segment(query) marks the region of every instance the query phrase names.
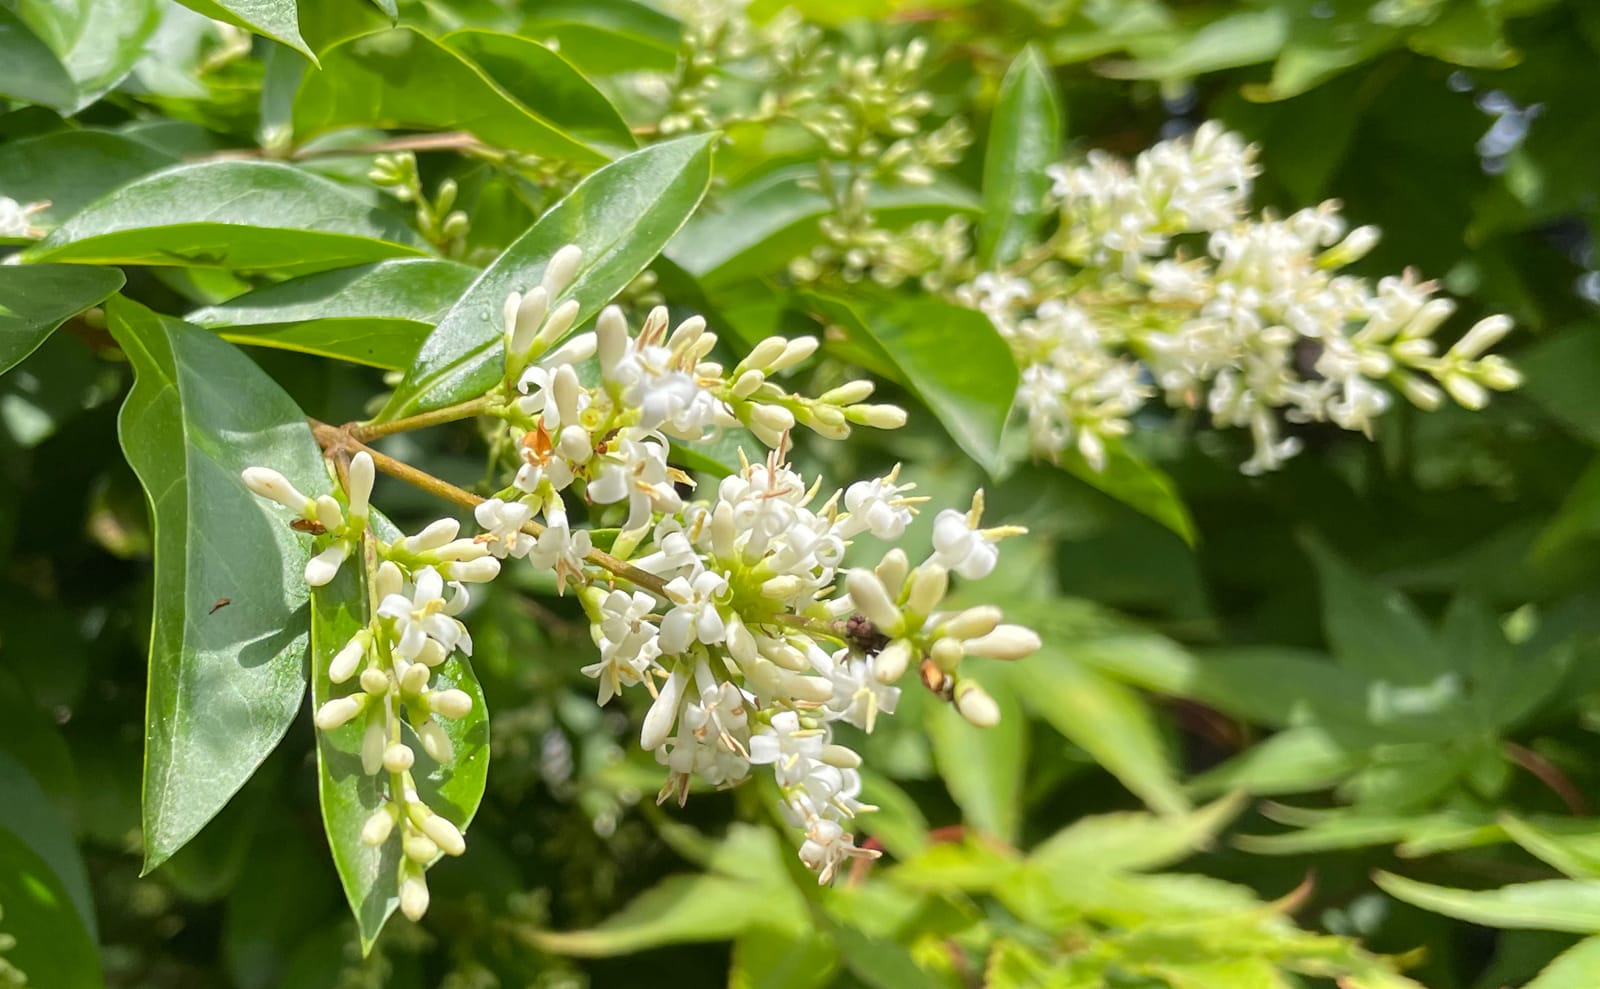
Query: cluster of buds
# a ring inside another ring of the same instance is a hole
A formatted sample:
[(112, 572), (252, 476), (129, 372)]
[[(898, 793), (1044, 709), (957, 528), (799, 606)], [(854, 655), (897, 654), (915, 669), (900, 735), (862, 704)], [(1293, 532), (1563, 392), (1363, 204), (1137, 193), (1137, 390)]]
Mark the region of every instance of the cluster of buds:
[[(1097, 151), (1083, 164), (1049, 169), (1060, 220), (1052, 236), (1006, 270), (981, 273), (954, 293), (957, 300), (984, 311), (1010, 343), (1023, 371), (1018, 406), (1025, 412), (1035, 453), (1050, 457), (1072, 448), (1098, 470), (1106, 461), (1108, 443), (1129, 432), (1131, 417), (1158, 394), (1173, 408), (1206, 407), (1217, 426), (1249, 428), (1255, 451), (1242, 468), (1249, 475), (1274, 469), (1300, 449), (1297, 437), (1283, 435), (1281, 422), (1325, 422), (1370, 435), (1374, 417), (1388, 409), (1395, 391), (1425, 410), (1437, 407), (1446, 394), (1468, 409), (1482, 408), (1492, 390), (1515, 389), (1522, 378), (1503, 358), (1484, 353), (1512, 328), (1508, 318), (1495, 315), (1478, 323), (1442, 356), (1431, 338), (1455, 307), (1411, 272), (1374, 281), (1340, 270), (1364, 257), (1379, 239), (1372, 226), (1348, 230), (1334, 201), (1281, 218), (1268, 211), (1252, 216), (1249, 193), (1258, 170), (1255, 149), (1212, 122), (1188, 138), (1159, 143), (1129, 164)], [(1203, 237), (1205, 253), (1190, 257), (1182, 243)]]
[(324, 673), (335, 688), (353, 682), (357, 690), (325, 701), (315, 712), (314, 723), (322, 731), (334, 731), (358, 720), (364, 725), (359, 757), (365, 774), (387, 778), (384, 802), (365, 823), (360, 838), (371, 846), (383, 846), (397, 831), (402, 851), (397, 876), (402, 912), (416, 920), (426, 911), (429, 897), (423, 871), (442, 854), (459, 855), (466, 849), (462, 831), (420, 799), (412, 772), (418, 755), (406, 739), (408, 726), (426, 758), (446, 767), (456, 760), (452, 741), (438, 719), (460, 719), (472, 711), (472, 697), (460, 688), (434, 686), (433, 673), (455, 654), (472, 655), (472, 637), (457, 617), (470, 601), (466, 584), (493, 580), (501, 567), (482, 540), (459, 537), (459, 523), (450, 517), (436, 521), (415, 534), (384, 542), (370, 531), (368, 506), (375, 473), (373, 459), (364, 450), (351, 458), (343, 509), (331, 494), (308, 500), (276, 471), (255, 466), (244, 471), (244, 482), (253, 492), (298, 512), (292, 527), (331, 542), (309, 563), (305, 577), (311, 586), (327, 585), (348, 557), (371, 538), (375, 567), (370, 575), (370, 599), (378, 603), (369, 621), (332, 656)]

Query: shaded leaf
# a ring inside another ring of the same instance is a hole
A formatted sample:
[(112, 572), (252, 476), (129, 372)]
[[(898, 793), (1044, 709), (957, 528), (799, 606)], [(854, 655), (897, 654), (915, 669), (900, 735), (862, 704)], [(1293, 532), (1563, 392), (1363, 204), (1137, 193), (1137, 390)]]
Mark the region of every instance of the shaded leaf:
[[(0, 806), (0, 832), (8, 831), (46, 864), (76, 911), (80, 922), (92, 941), (97, 939), (96, 915), (87, 871), (81, 854), (74, 842), (73, 830), (35, 779), (22, 764), (4, 751), (0, 751), (0, 788), (8, 797)], [(0, 932), (6, 929), (5, 917), (0, 916)], [(0, 901), (0, 911), (8, 905)]]
[(56, 225), (99, 197), (144, 175), (176, 163), (176, 157), (144, 143), (116, 133), (91, 130), (64, 130), (0, 144), (0, 188), (7, 196), (23, 203), (44, 202), (50, 204), (34, 216), (35, 225), (46, 227)]
[(16, 941), (5, 953), (5, 959), (28, 977), (27, 985), (60, 989), (95, 989), (104, 985), (99, 966), (98, 950), (65, 889), (48, 864), (11, 831), (0, 825), (0, 912), (0, 929)]
[(1430, 629), (1412, 604), (1399, 592), (1383, 588), (1361, 575), (1318, 541), (1307, 545), (1321, 579), (1324, 627), (1332, 652), (1343, 667), (1374, 680), (1409, 685), (1426, 684), (1454, 673), (1449, 658), (1441, 654)]
[[(155, 585), (146, 727), (143, 821), (146, 870), (154, 868), (182, 846), (226, 803), (282, 738), (304, 698), (308, 615), (303, 570), (309, 554), (306, 542), (239, 480), (247, 466), (270, 464), (308, 495), (326, 492), (330, 485), (319, 449), (297, 405), (244, 354), (212, 334), (117, 297), (107, 307), (110, 329), (135, 369), (135, 383), (118, 421), (123, 449), (150, 498), (155, 532)], [(213, 612), (214, 603), (225, 596), (232, 603)]]
[(118, 270), (74, 265), (0, 265), (0, 375), (10, 370), (35, 350), (57, 328), (69, 318), (104, 300), (124, 284), (123, 274)]
[(1600, 936), (1584, 940), (1566, 951), (1541, 970), (1537, 977), (1526, 985), (1524, 989), (1587, 989), (1600, 984)]
[(1098, 469), (1087, 462), (1074, 447), (1062, 451), (1058, 461), (1061, 467), (1076, 478), (1162, 524), (1193, 547), (1197, 538), (1195, 524), (1174, 482), (1164, 471), (1131, 451), (1120, 440), (1105, 443), (1105, 464)]

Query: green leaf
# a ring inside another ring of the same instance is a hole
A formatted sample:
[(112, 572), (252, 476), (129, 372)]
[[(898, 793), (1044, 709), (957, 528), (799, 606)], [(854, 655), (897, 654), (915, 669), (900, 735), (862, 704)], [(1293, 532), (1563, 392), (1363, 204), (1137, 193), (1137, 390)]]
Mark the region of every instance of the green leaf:
[(232, 342), (298, 351), (390, 369), (407, 369), (429, 332), (479, 275), (477, 268), (451, 261), (421, 258), (392, 260), (309, 275), (262, 288), (189, 314), (188, 322), (215, 330)]
[(1543, 827), (1508, 813), (1500, 817), (1499, 822), (1511, 839), (1527, 851), (1571, 878), (1600, 880), (1600, 827), (1589, 821), (1552, 821)]
[(1168, 80), (1186, 79), (1220, 70), (1257, 64), (1274, 59), (1288, 39), (1289, 13), (1281, 9), (1242, 10), (1224, 15), (1190, 33), (1171, 51), (1161, 56), (1145, 59), (1131, 65), (1117, 67), (1106, 73), (1117, 77)]
[(124, 279), (120, 270), (71, 265), (0, 265), (0, 374), (4, 374), (34, 351), (57, 328), (69, 318), (104, 300), (123, 285)]
[(1331, 786), (1358, 768), (1361, 763), (1360, 755), (1350, 751), (1324, 729), (1314, 725), (1304, 725), (1277, 732), (1219, 766), (1200, 775), (1189, 783), (1189, 791), (1199, 797), (1237, 789), (1260, 796), (1305, 792)]
[(0, 75), (0, 95), (25, 102), (36, 103), (65, 110), (75, 106), (78, 96), (75, 82), (51, 48), (11, 9), (0, 5), (0, 64), (6, 67)]
[(577, 244), (583, 251), (582, 263), (571, 285), (552, 305), (573, 297), (581, 304), (576, 326), (593, 317), (644, 269), (696, 208), (710, 183), (713, 135), (662, 142), (629, 155), (591, 174), (491, 264), (428, 337), (409, 372), (379, 416), (380, 421), (437, 408), (480, 395), (493, 386), (503, 373), (503, 329), (500, 324), (503, 301), (512, 290), (526, 290), (539, 283), (546, 263), (564, 244)]
[(965, 721), (950, 704), (928, 705), (926, 724), (939, 772), (968, 825), (1007, 842), (1015, 842), (1020, 831), (1022, 811), (1021, 795), (1027, 763), (1028, 723), (1015, 696), (993, 667), (974, 676), (999, 704), (1002, 713), (1001, 722), (990, 728), (977, 728)]
[(627, 906), (592, 929), (567, 932), (527, 930), (521, 936), (539, 950), (581, 957), (611, 957), (665, 945), (729, 940), (760, 925), (773, 925), (792, 930), (794, 919), (787, 909), (776, 909), (779, 902), (765, 894), (763, 884), (708, 874), (670, 876), (631, 901)]
[[(1019, 375), (1010, 350), (985, 314), (933, 298), (923, 297), (857, 307), (837, 298), (808, 294), (807, 302), (878, 359), (928, 407), (954, 441), (993, 476), (1002, 465), (1001, 438), (1014, 398)], [(951, 360), (951, 354), (961, 354), (961, 360)]]
[(1517, 366), (1525, 373), (1527, 380), (1521, 392), (1575, 435), (1594, 445), (1600, 445), (1600, 391), (1592, 387), (1595, 374), (1600, 372), (1600, 324), (1579, 324), (1518, 354)]
[(20, 0), (14, 9), (54, 51), (74, 83), (77, 97), (71, 109), (79, 110), (94, 102), (126, 77), (144, 53), (145, 46), (161, 21), (161, 7), (150, 0)]
[(26, 985), (52, 989), (96, 989), (105, 985), (99, 969), (99, 953), (65, 889), (48, 864), (9, 830), (0, 826), (0, 932), (16, 940), (3, 957), (28, 978)]
[[(784, 166), (719, 195), (716, 209), (697, 216), (672, 243), (667, 255), (710, 289), (743, 279), (782, 273), (790, 261), (824, 242), (817, 223), (834, 210), (826, 197), (812, 186), (818, 175), (811, 166)], [(872, 188), (868, 196), (869, 206), (880, 225), (893, 228), (918, 220), (943, 218), (953, 213), (978, 214), (980, 206), (969, 190), (945, 179), (926, 186), (898, 185)]]
[[(0, 789), (8, 795), (6, 801), (0, 804), (0, 832), (8, 831), (46, 863), (78, 914), (80, 922), (92, 940), (97, 939), (96, 918), (88, 876), (82, 856), (74, 842), (73, 830), (35, 779), (21, 763), (4, 752), (0, 752)], [(0, 933), (6, 929), (4, 918), (0, 916)], [(7, 905), (0, 901), (0, 911)]]
[(539, 39), (550, 39), (556, 42), (562, 55), (586, 73), (600, 75), (622, 72), (674, 70), (683, 26), (669, 15), (633, 0), (546, 0), (535, 6), (524, 25), (523, 33)]
[(1016, 682), (1025, 703), (1059, 733), (1086, 751), (1152, 808), (1160, 813), (1177, 814), (1188, 812), (1189, 804), (1177, 781), (1177, 771), (1163, 741), (1154, 714), (1136, 692), (1078, 663), (1067, 649), (1048, 639), (1040, 652), (1014, 667)]
[[(334, 731), (317, 731), (319, 796), (330, 849), (348, 901), (357, 922), (364, 951), (370, 948), (399, 902), (398, 866), (402, 857), (397, 835), (376, 849), (360, 840), (361, 827), (383, 804), (386, 794), (379, 777), (366, 775), (360, 763), (365, 721), (359, 718)], [(489, 759), (489, 724), (483, 691), (465, 658), (457, 654), (434, 670), (434, 689), (459, 688), (472, 696), (472, 710), (465, 718), (439, 721), (455, 747), (451, 765), (440, 765), (425, 755), (408, 725), (405, 730), (411, 748), (420, 754), (412, 771), (422, 801), (465, 832), (483, 798)], [(319, 707), (336, 694), (349, 693), (348, 687), (335, 688), (327, 678), (328, 662), (370, 618), (366, 578), (352, 559), (329, 584), (312, 592), (313, 705)]]
[(143, 818), (146, 871), (166, 860), (220, 810), (282, 738), (304, 697), (307, 608), (303, 569), (309, 556), (308, 543), (240, 482), (247, 466), (270, 465), (312, 497), (331, 487), (319, 449), (297, 405), (241, 351), (204, 330), (161, 316), (119, 297), (107, 305), (110, 329), (135, 369), (135, 383), (119, 418), (122, 447), (151, 501), (155, 539), (155, 586), (147, 702)]
[(340, 127), (366, 126), (390, 129), (465, 130), (491, 146), (530, 153), (583, 166), (603, 165), (609, 156), (564, 129), (559, 123), (519, 102), (484, 71), (440, 43), (412, 28), (402, 27), (356, 37), (337, 44), (323, 54), (321, 69), (308, 72), (294, 101), (293, 116), (296, 138), (300, 141)]
[(1585, 939), (1559, 956), (1543, 969), (1535, 979), (1527, 984), (1523, 989), (1587, 989), (1600, 984), (1600, 937)]
[(1378, 885), (1391, 896), (1423, 909), (1473, 923), (1491, 927), (1561, 931), (1584, 934), (1600, 933), (1600, 880), (1550, 880), (1509, 885), (1496, 889), (1472, 891), (1428, 884), (1381, 871), (1374, 876)]
[(1062, 134), (1062, 111), (1052, 72), (1038, 49), (1029, 46), (1013, 62), (1001, 84), (984, 158), (983, 219), (979, 232), (978, 261), (984, 269), (1006, 265), (1016, 259), (1025, 244), (1036, 234), (1045, 210), (1045, 197), (1051, 183), (1044, 169), (1059, 159)]
[(1142, 812), (1113, 813), (1081, 818), (1032, 850), (1024, 867), (1066, 884), (1085, 872), (1148, 870), (1168, 867), (1208, 847), (1214, 838), (1238, 815), (1247, 802), (1238, 794), (1182, 815), (1160, 816)]
[(146, 144), (113, 132), (88, 130), (64, 130), (0, 144), (0, 191), (21, 203), (45, 202), (49, 205), (34, 216), (34, 224), (46, 227), (56, 225), (99, 197), (140, 177), (176, 163), (177, 158)]
[(1426, 684), (1454, 674), (1449, 658), (1441, 653), (1427, 624), (1413, 606), (1401, 593), (1383, 588), (1363, 577), (1318, 541), (1307, 544), (1321, 579), (1324, 627), (1332, 652), (1343, 667), (1376, 681), (1408, 685)]
[(592, 145), (630, 151), (639, 145), (631, 130), (607, 97), (592, 85), (564, 56), (531, 40), (513, 35), (479, 30), (463, 30), (444, 36), (442, 44), (471, 61), (509, 94), (555, 126)]
[(764, 927), (753, 928), (740, 935), (734, 943), (728, 982), (729, 989), (816, 989), (829, 983), (838, 964), (838, 955), (831, 943), (817, 934)]
[[(317, 57), (309, 48), (300, 33), (296, 0), (177, 0), (182, 4), (208, 17), (238, 26), (278, 41), (302, 53), (315, 62)], [(332, 3), (336, 0), (319, 0), (324, 3)]]
[(1099, 470), (1089, 464), (1074, 447), (1062, 452), (1058, 462), (1062, 468), (1083, 482), (1158, 522), (1175, 533), (1190, 546), (1195, 545), (1197, 538), (1195, 523), (1176, 485), (1167, 473), (1131, 451), (1119, 439), (1106, 442), (1106, 464)]
[(101, 264), (200, 265), (240, 271), (274, 270), (301, 273), (394, 257), (429, 253), (423, 241), (398, 218), (378, 210), (335, 183), (282, 163), (241, 161), (218, 161), (177, 166), (134, 181), (98, 200), (69, 219), (26, 254), (29, 260), (75, 261)]

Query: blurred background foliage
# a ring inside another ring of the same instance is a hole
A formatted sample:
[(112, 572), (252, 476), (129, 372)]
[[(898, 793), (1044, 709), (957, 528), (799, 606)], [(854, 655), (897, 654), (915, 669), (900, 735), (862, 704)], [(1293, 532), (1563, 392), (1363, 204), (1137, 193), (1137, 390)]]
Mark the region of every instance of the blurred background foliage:
[[(987, 120), (1001, 77), (1026, 42), (1038, 47), (1062, 91), (1067, 148), (1133, 152), (1213, 118), (1261, 144), (1260, 201), (1287, 211), (1331, 197), (1386, 236), (1363, 270), (1419, 268), (1462, 299), (1469, 315), (1508, 311), (1520, 325), (1508, 348), (1528, 383), (1481, 413), (1394, 411), (1372, 443), (1327, 427), (1297, 426), (1308, 452), (1262, 479), (1237, 473), (1247, 440), (1178, 416), (1141, 419), (1132, 450), (1172, 480), (1154, 496), (1192, 539), (1067, 471), (1022, 462), (994, 482), (924, 414), (902, 435), (800, 453), (845, 480), (899, 461), (938, 503), (986, 483), (993, 517), (1032, 529), (971, 598), (1002, 600), (1045, 635), (1046, 651), (1025, 663), (980, 673), (1006, 720), (982, 734), (917, 693), (863, 746), (876, 813), (861, 823), (888, 856), (822, 892), (796, 871), (756, 792), (697, 793), (683, 812), (653, 807), (660, 769), (637, 753), (628, 710), (596, 708), (579, 670), (591, 649), (581, 617), (542, 582), (501, 580), (475, 615), (476, 663), (493, 711), (494, 768), (468, 856), (439, 865), (426, 923), (393, 922), (371, 958), (361, 959), (320, 834), (308, 719), (199, 838), (150, 876), (139, 877), (139, 787), (151, 544), (143, 494), (117, 448), (114, 418), (130, 377), (92, 321), (76, 320), (0, 381), (0, 930), (17, 940), (4, 956), (40, 986), (91, 984), (96, 942), (106, 985), (155, 987), (680, 986), (1165, 986), (1404, 985), (1363, 949), (1403, 957), (1409, 977), (1437, 989), (1600, 986), (1600, 884), (1600, 554), (1600, 283), (1592, 237), (1600, 199), (1600, 7), (1585, 0), (809, 0), (753, 3), (757, 20), (791, 6), (852, 51), (929, 37), (940, 118), (962, 113), (979, 138), (951, 173), (968, 191), (980, 187)], [(91, 28), (132, 47), (131, 75), (103, 97), (81, 73), (75, 101), (12, 88), (0, 120), (0, 194), (52, 203), (41, 221), (57, 223), (107, 190), (180, 160), (233, 148), (303, 149), (308, 87), (350, 93), (334, 44), (389, 23), (381, 4), (302, 0), (300, 30), (327, 79), (284, 44), (222, 33), (174, 4), (129, 0)], [(808, 150), (782, 147), (782, 127), (732, 127), (709, 207), (766, 218), (771, 229), (710, 278), (689, 240), (656, 266), (653, 290), (732, 329), (786, 313), (784, 267), (816, 238), (798, 190), (751, 197)], [(430, 33), (471, 26), (551, 40), (639, 127), (630, 72), (676, 65), (682, 25), (642, 3), (399, 2), (398, 16)], [(583, 170), (571, 163), (462, 156), (448, 149), (417, 155), (427, 187), (454, 177), (473, 225), (454, 255), (471, 264), (493, 257)], [(248, 352), (323, 421), (357, 419), (380, 386), (375, 369), (259, 347)], [(211, 267), (131, 268), (127, 293), (171, 313), (222, 303), (250, 284)], [(483, 461), (470, 427), (396, 439), (389, 449), (442, 475), (477, 477)], [(382, 132), (332, 131), (302, 167), (360, 186)], [(379, 494), (399, 522), (425, 517), (421, 496), (393, 486)], [(0, 0), (0, 45), (19, 21), (37, 25), (42, 5)], [(44, 931), (51, 910), (79, 914), (77, 945)], [(427, 329), (426, 309), (376, 321), (394, 334)], [(952, 212), (930, 194), (905, 205), (902, 221)], [(398, 118), (395, 129), (451, 129)]]

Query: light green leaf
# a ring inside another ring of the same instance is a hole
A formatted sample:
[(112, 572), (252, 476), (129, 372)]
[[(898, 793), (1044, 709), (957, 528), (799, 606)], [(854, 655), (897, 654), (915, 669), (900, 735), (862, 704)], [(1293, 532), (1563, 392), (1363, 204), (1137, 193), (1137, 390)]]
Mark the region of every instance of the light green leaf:
[[(728, 940), (759, 926), (775, 924), (784, 929), (793, 929), (793, 917), (788, 913), (786, 901), (777, 901), (766, 895), (761, 884), (707, 874), (671, 876), (632, 900), (627, 906), (592, 929), (567, 932), (524, 930), (521, 937), (539, 950), (581, 957), (611, 957), (665, 945)], [(773, 915), (778, 902), (785, 906)]]
[(1593, 937), (1582, 941), (1559, 956), (1543, 969), (1535, 979), (1526, 985), (1523, 989), (1589, 989), (1600, 984), (1600, 937)]
[(123, 285), (124, 279), (120, 270), (72, 265), (0, 265), (0, 374), (4, 374), (28, 356), (57, 328), (69, 318), (101, 302)]
[(854, 305), (837, 298), (809, 294), (807, 304), (848, 334), (851, 342), (858, 344), (923, 402), (961, 448), (993, 476), (1002, 466), (1001, 439), (1019, 380), (1014, 358), (986, 315), (930, 297)]
[(1241, 10), (1225, 14), (1186, 36), (1182, 42), (1165, 55), (1146, 59), (1130, 65), (1110, 67), (1105, 74), (1126, 78), (1181, 80), (1212, 72), (1270, 61), (1280, 52), (1288, 37), (1289, 13), (1281, 9)]
[(546, 0), (534, 7), (523, 27), (523, 33), (539, 40), (550, 39), (558, 43), (562, 55), (587, 73), (599, 75), (621, 72), (650, 71), (672, 71), (677, 63), (682, 25), (669, 15), (633, 0)]
[(1561, 931), (1584, 934), (1600, 933), (1600, 880), (1550, 880), (1509, 885), (1495, 889), (1472, 891), (1428, 884), (1381, 871), (1375, 874), (1376, 883), (1391, 896), (1423, 909), (1473, 923), (1491, 927)]
[(155, 586), (147, 708), (143, 818), (146, 870), (153, 869), (189, 840), (237, 791), (282, 738), (304, 697), (308, 613), (303, 571), (309, 555), (306, 541), (239, 481), (247, 466), (271, 465), (309, 496), (326, 492), (330, 485), (319, 449), (297, 405), (242, 352), (204, 330), (161, 316), (119, 297), (107, 305), (110, 330), (136, 370), (135, 383), (119, 418), (122, 447), (151, 500), (155, 539)]
[(978, 261), (985, 268), (1008, 265), (1036, 233), (1045, 209), (1045, 196), (1051, 183), (1044, 169), (1059, 159), (1062, 133), (1062, 111), (1051, 69), (1037, 49), (1029, 46), (1013, 62), (1001, 84), (985, 153), (983, 189), (983, 218), (979, 232)]
[(560, 54), (538, 43), (515, 35), (466, 29), (444, 36), (442, 44), (472, 62), (508, 93), (538, 115), (577, 138), (598, 147), (631, 151), (639, 145), (631, 130), (608, 99)]
[(1189, 792), (1199, 797), (1237, 789), (1260, 796), (1305, 792), (1331, 786), (1358, 768), (1361, 762), (1359, 753), (1351, 752), (1325, 730), (1315, 725), (1304, 725), (1277, 732), (1219, 766), (1200, 775), (1189, 783)]
[(504, 299), (512, 290), (527, 290), (538, 284), (547, 261), (565, 244), (577, 244), (583, 251), (583, 260), (571, 285), (552, 305), (573, 297), (581, 304), (576, 326), (593, 317), (644, 269), (696, 208), (710, 183), (713, 136), (695, 136), (657, 144), (629, 155), (593, 173), (519, 238), (484, 272), (426, 340), (414, 364), (378, 418), (384, 420), (440, 407), (480, 395), (493, 386), (503, 373), (503, 329), (500, 323)]
[(72, 79), (78, 95), (72, 110), (85, 108), (118, 84), (141, 58), (146, 44), (161, 20), (161, 7), (150, 0), (20, 0), (14, 9), (53, 50)]
[[(833, 210), (826, 196), (807, 185), (816, 181), (817, 171), (809, 166), (784, 166), (719, 195), (716, 209), (697, 216), (672, 243), (667, 255), (710, 289), (744, 279), (784, 272), (788, 263), (824, 241), (817, 223)], [(891, 229), (921, 219), (938, 219), (954, 213), (977, 214), (980, 208), (975, 196), (967, 189), (945, 179), (926, 186), (898, 185), (871, 189), (867, 201), (878, 223)]]
[(5, 953), (4, 959), (27, 976), (28, 985), (51, 989), (96, 989), (103, 986), (97, 947), (74, 907), (74, 903), (49, 865), (11, 831), (0, 825), (0, 931), (16, 941)]
[(1527, 851), (1571, 878), (1600, 880), (1600, 826), (1591, 821), (1548, 822), (1544, 827), (1510, 814), (1503, 814), (1498, 821), (1510, 838)]
[(1159, 816), (1141, 812), (1112, 813), (1082, 818), (1049, 838), (1030, 853), (1025, 868), (1066, 884), (1085, 872), (1147, 870), (1170, 866), (1208, 847), (1214, 838), (1237, 816), (1247, 802), (1237, 794), (1183, 815)]
[[(296, 0), (177, 0), (182, 4), (208, 17), (242, 27), (287, 45), (303, 53), (315, 63), (316, 58), (302, 37), (299, 27)], [(317, 0), (323, 3), (331, 3), (335, 0)]]
[(1024, 703), (1070, 741), (1082, 748), (1155, 811), (1170, 814), (1186, 813), (1190, 806), (1177, 781), (1177, 772), (1151, 709), (1135, 691), (1080, 664), (1071, 655), (1070, 646), (1046, 639), (1043, 650), (1013, 668)]
[(48, 227), (58, 224), (103, 195), (142, 176), (176, 163), (176, 158), (142, 142), (112, 132), (89, 130), (64, 130), (0, 144), (0, 191), (21, 203), (47, 202), (49, 206), (34, 215), (35, 226)]
[(450, 260), (398, 259), (313, 274), (271, 285), (190, 313), (189, 322), (218, 331), (224, 338), (241, 344), (287, 349), (391, 369), (406, 369), (433, 327), (479, 275), (479, 270)]
[(1002, 715), (998, 724), (988, 728), (977, 728), (965, 721), (950, 704), (928, 705), (926, 727), (933, 745), (934, 762), (968, 825), (1007, 842), (1015, 842), (1020, 831), (1022, 810), (1021, 794), (1027, 763), (1029, 726), (1018, 701), (998, 670), (991, 667), (972, 675), (998, 702)]
[(67, 110), (75, 106), (78, 98), (76, 84), (55, 53), (17, 14), (7, 7), (0, 6), (0, 64), (6, 68), (0, 75), (0, 96)]
[[(360, 763), (365, 720), (358, 718), (334, 731), (317, 731), (319, 796), (329, 845), (365, 951), (370, 948), (399, 902), (398, 868), (401, 858), (398, 834), (376, 849), (360, 841), (362, 826), (383, 803), (385, 793), (378, 776), (367, 776)], [(426, 755), (408, 725), (405, 730), (410, 747), (419, 754), (412, 770), (420, 797), (434, 811), (466, 831), (484, 794), (489, 758), (489, 722), (484, 694), (466, 659), (457, 654), (434, 670), (433, 689), (459, 688), (472, 696), (472, 711), (462, 719), (439, 719), (454, 748), (454, 762), (443, 766)], [(312, 592), (313, 705), (319, 707), (333, 696), (349, 693), (349, 686), (335, 688), (327, 678), (328, 662), (370, 618), (366, 579), (356, 559), (343, 566), (333, 582)]]
[(70, 218), (26, 254), (29, 260), (75, 261), (104, 264), (199, 265), (242, 271), (274, 270), (301, 273), (401, 256), (429, 253), (420, 238), (395, 216), (379, 211), (335, 183), (285, 164), (247, 161), (218, 161), (177, 166), (137, 180), (105, 196)]
[(352, 38), (324, 51), (321, 69), (308, 72), (294, 101), (293, 120), (298, 142), (340, 127), (367, 126), (390, 129), (465, 130), (491, 146), (527, 152), (583, 166), (602, 165), (610, 156), (570, 133), (556, 121), (519, 102), (484, 71), (440, 43), (412, 28), (400, 27)]
[(832, 944), (818, 934), (765, 927), (756, 927), (741, 934), (734, 943), (728, 983), (729, 989), (816, 989), (829, 983), (838, 965), (838, 955)]

